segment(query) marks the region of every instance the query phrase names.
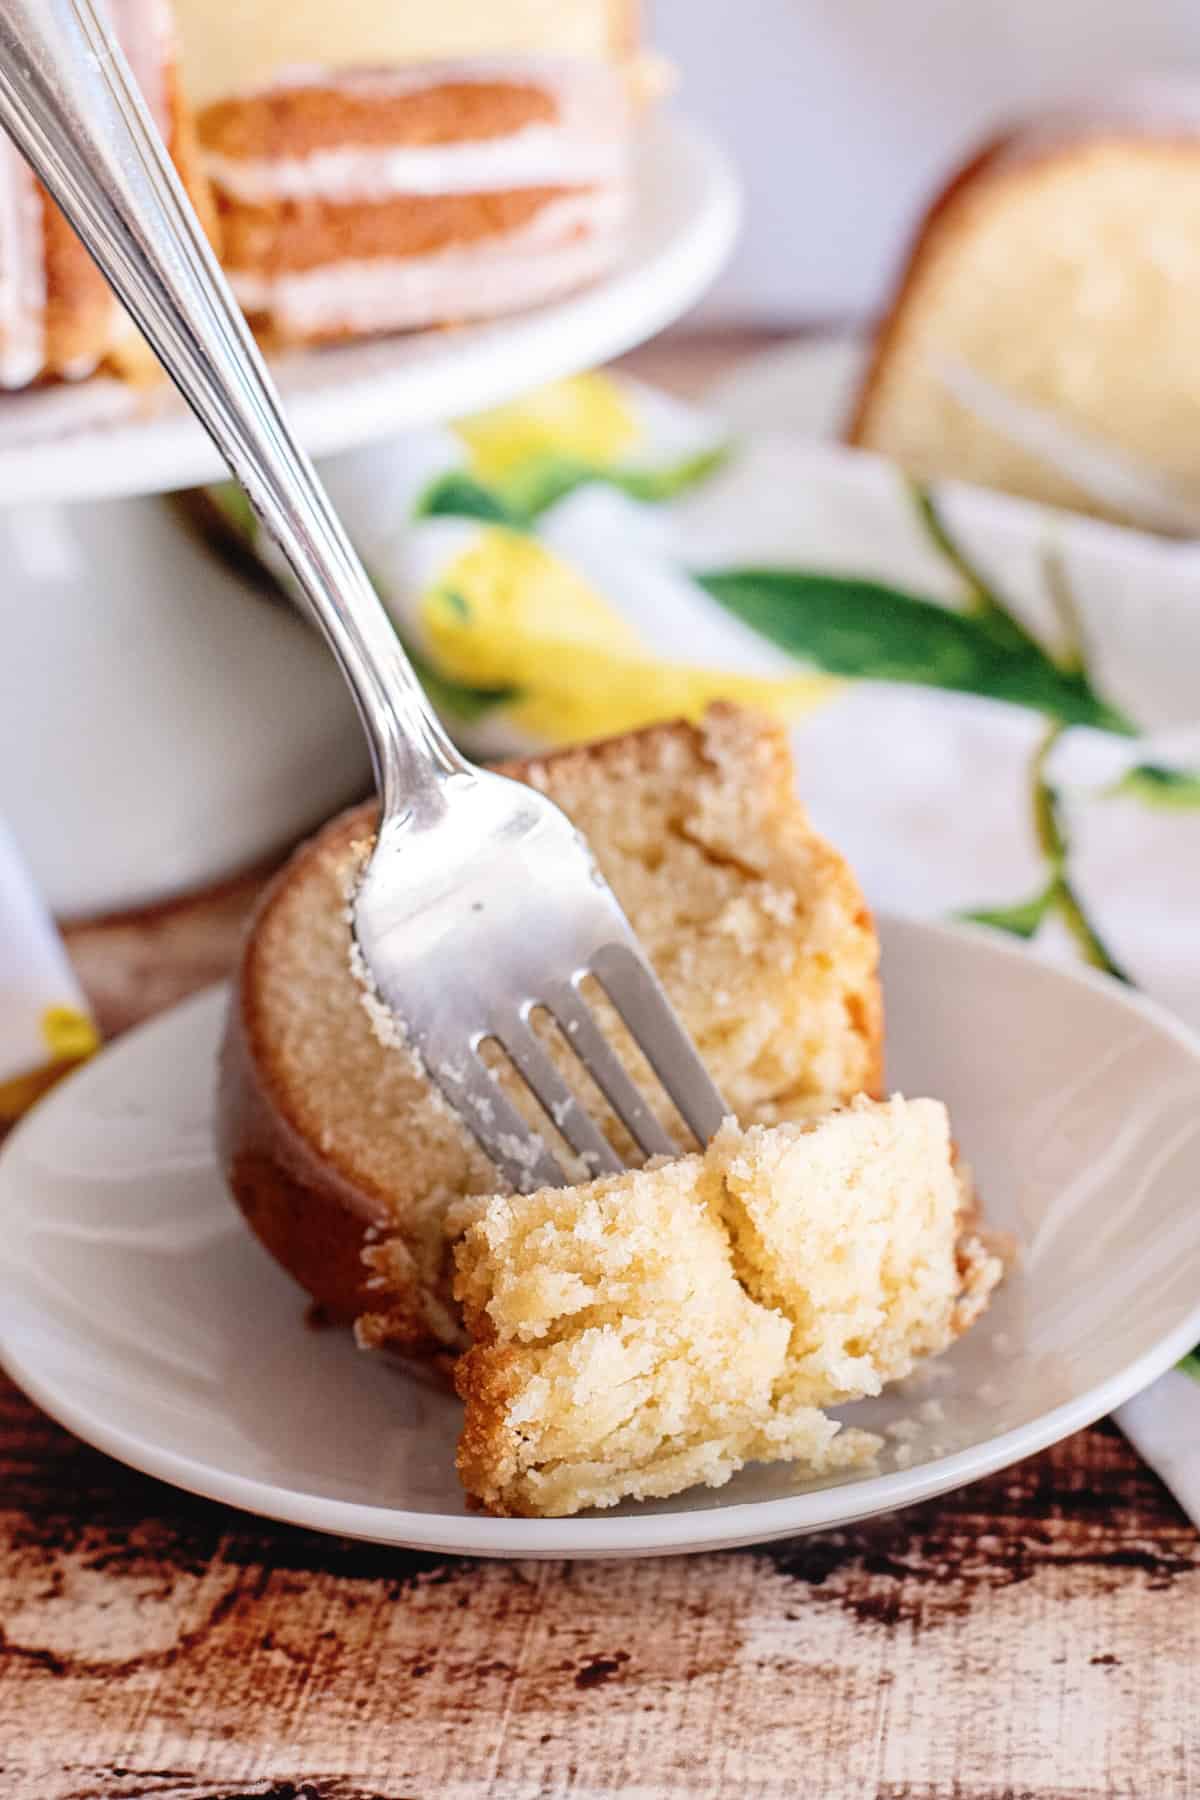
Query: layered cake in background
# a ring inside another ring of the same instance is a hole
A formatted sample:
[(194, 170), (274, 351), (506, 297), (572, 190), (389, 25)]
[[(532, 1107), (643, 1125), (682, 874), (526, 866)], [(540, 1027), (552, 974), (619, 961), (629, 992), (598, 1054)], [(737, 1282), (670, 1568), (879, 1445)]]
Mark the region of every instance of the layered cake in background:
[[(353, 0), (338, 6), (243, 0), (233, 8), (206, 0), (105, 0), (126, 55), (210, 235), (227, 234), (221, 254), (235, 291), (266, 344), (314, 343), (503, 314), (555, 298), (604, 274), (620, 254), (627, 211), (632, 94), (645, 81), (630, 0), (507, 0), (416, 4)], [(135, 379), (157, 375), (156, 364), (71, 230), (6, 138), (0, 137), (0, 389), (18, 389), (50, 379), (76, 381), (100, 369)], [(199, 131), (219, 203), (214, 210), (184, 92), (202, 109)]]
[[(155, 375), (158, 366), (75, 234), (7, 137), (0, 133), (0, 389), (19, 389), (49, 378), (75, 382), (102, 368), (136, 379)], [(168, 0), (104, 0), (131, 69), (206, 227), (211, 226), (212, 212), (204, 179), (198, 168), (193, 126), (178, 77), (173, 19)]]
[(1055, 435), (1027, 422), (1045, 419), (1063, 443), (1075, 432), (1194, 502), (1200, 497), (1196, 460), (1200, 415), (1196, 322), (1200, 306), (1200, 85), (1157, 80), (1046, 113), (1003, 135), (955, 173), (926, 214), (874, 339), (870, 362), (846, 431), (849, 442), (891, 457), (920, 478), (956, 477), (1042, 501), (1140, 524), (1093, 473), (1080, 485), (1087, 457), (1054, 450)]
[(400, 68), (302, 68), (203, 108), (198, 127), (220, 213), (226, 273), (254, 329), (269, 344), (313, 343), (505, 314), (556, 297), (601, 276), (620, 255), (628, 206), (630, 121), (629, 89), (619, 69), (603, 60), (536, 57), (461, 60)]
[(631, 97), (637, 66), (636, 16), (627, 0), (447, 0), (398, 5), (356, 0), (337, 6), (241, 0), (233, 19), (211, 0), (177, 0), (187, 77), (200, 111), (200, 131), (226, 234), (226, 271), (256, 330), (267, 344), (313, 343), (505, 314), (558, 296), (601, 276), (619, 256), (627, 208)]

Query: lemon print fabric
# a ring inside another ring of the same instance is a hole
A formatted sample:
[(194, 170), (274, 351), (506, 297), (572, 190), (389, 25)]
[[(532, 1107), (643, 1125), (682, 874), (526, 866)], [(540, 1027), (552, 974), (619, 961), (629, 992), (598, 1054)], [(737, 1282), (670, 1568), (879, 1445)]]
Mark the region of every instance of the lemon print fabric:
[(53, 1062), (71, 1062), (81, 1060), (94, 1053), (99, 1045), (99, 1035), (92, 1019), (78, 1005), (56, 1004), (43, 1009), (40, 1021), (41, 1034)]
[(0, 818), (0, 1128), (9, 1125), (62, 1075), (98, 1048), (99, 1037), (59, 935), (14, 841)]
[(503, 745), (553, 746), (624, 731), (667, 717), (698, 718), (714, 699), (725, 698), (795, 717), (827, 695), (832, 684), (826, 678), (799, 671), (777, 676), (710, 667), (658, 654), (628, 616), (597, 592), (563, 559), (533, 537), (498, 525), (474, 528), (416, 600), (408, 625), (417, 653), (448, 690), (489, 696), (492, 737), (503, 726)]
[(708, 419), (631, 380), (599, 371), (557, 381), (498, 408), (458, 421), (450, 430), (461, 451), (456, 466), (438, 469), (416, 507), (416, 514), (473, 516), (534, 528), (548, 511), (581, 488), (599, 483), (641, 502), (662, 503), (694, 487), (721, 465), (729, 450), (724, 436)]
[(12, 1124), (65, 1074), (100, 1048), (100, 1038), (92, 1019), (78, 1006), (58, 1004), (43, 1008), (34, 1026), (45, 1047), (44, 1059), (0, 1081), (0, 1128)]
[(645, 437), (630, 398), (615, 380), (600, 373), (589, 373), (547, 385), (521, 400), (459, 422), (454, 428), (469, 452), (469, 471), (484, 483), (504, 485), (538, 462), (554, 457), (570, 458), (599, 470), (615, 467), (637, 450)]
[[(433, 705), (467, 752), (486, 757), (552, 748), (676, 717), (698, 718), (712, 701), (725, 698), (794, 719), (829, 696), (837, 685), (742, 624), (687, 575), (669, 503), (700, 494), (729, 451), (723, 432), (706, 416), (623, 377), (593, 371), (559, 381), (481, 414), (331, 460), (322, 476)], [(214, 496), (224, 518), (287, 589), (291, 578), (245, 505), (228, 492)]]

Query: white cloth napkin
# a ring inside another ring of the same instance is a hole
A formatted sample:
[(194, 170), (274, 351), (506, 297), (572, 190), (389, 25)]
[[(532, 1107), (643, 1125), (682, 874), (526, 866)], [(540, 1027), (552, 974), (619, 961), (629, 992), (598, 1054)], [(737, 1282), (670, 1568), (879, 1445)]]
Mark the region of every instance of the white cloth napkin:
[[(714, 421), (628, 382), (596, 374), (567, 381), (481, 418), (333, 460), (322, 471), (359, 550), (440, 711), (465, 746), (481, 755), (568, 742), (703, 708), (720, 693), (776, 709), (794, 720), (803, 794), (817, 824), (848, 854), (873, 902), (901, 912), (975, 917), (1019, 936), (1039, 954), (1085, 960), (1156, 995), (1200, 1027), (1200, 686), (1200, 551), (972, 489), (917, 490), (894, 468), (862, 454), (769, 431), (729, 446)], [(1122, 1412), (1129, 1434), (1200, 1523), (1200, 1380), (1178, 1371)], [(50, 946), (50, 986), (62, 972), (0, 836), (0, 901), (31, 941)], [(272, 561), (239, 494), (213, 491), (231, 527)], [(0, 917), (0, 991), (15, 933)], [(19, 1065), (37, 1025), (13, 1038)]]

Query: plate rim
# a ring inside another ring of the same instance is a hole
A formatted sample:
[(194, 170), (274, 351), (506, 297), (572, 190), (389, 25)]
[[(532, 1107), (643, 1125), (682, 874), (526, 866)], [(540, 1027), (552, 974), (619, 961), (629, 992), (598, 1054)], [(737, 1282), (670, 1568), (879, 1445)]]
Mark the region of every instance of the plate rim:
[[(377, 369), (346, 368), (346, 358), (393, 344), (403, 347), (436, 344), (444, 334), (438, 329), (359, 340), (320, 352), (329, 368), (326, 379), (288, 392), (285, 365), (282, 383), (287, 414), (304, 448), (314, 457), (331, 456), (504, 402), (525, 390), (625, 353), (686, 313), (712, 284), (733, 247), (741, 217), (741, 191), (731, 161), (717, 141), (684, 114), (666, 107), (643, 125), (634, 153), (635, 196), (652, 194), (654, 175), (638, 177), (637, 171), (674, 163), (692, 189), (688, 211), (676, 221), (674, 230), (591, 284), (536, 307), (470, 325), (447, 341), (458, 354), (436, 358), (433, 374), (414, 362), (382, 387)], [(169, 492), (227, 478), (227, 466), (196, 420), (182, 410), (140, 421), (123, 416), (91, 427), (0, 444), (0, 505), (114, 500)], [(334, 425), (329, 405), (348, 386), (357, 393), (350, 425), (343, 406)], [(423, 396), (407, 415), (396, 407), (396, 394), (411, 389)], [(535, 373), (526, 372), (532, 346), (538, 346)]]
[[(1126, 1367), (1021, 1426), (924, 1464), (793, 1495), (669, 1512), (546, 1519), (501, 1519), (479, 1514), (452, 1515), (316, 1496), (219, 1469), (99, 1420), (25, 1362), (7, 1341), (0, 1316), (0, 1367), (41, 1410), (84, 1442), (136, 1470), (189, 1493), (299, 1528), (416, 1550), (479, 1557), (577, 1560), (706, 1552), (837, 1527), (922, 1502), (1035, 1454), (1114, 1410), (1165, 1372), (1200, 1339), (1200, 1294), (1193, 1307)], [(877, 915), (885, 933), (980, 943), (1051, 978), (1100, 992), (1134, 1017), (1164, 1032), (1200, 1063), (1200, 1036), (1161, 1003), (1093, 969), (1040, 959), (996, 929), (973, 924), (923, 919), (881, 909)], [(205, 989), (119, 1037), (111, 1047), (64, 1080), (13, 1132), (0, 1150), (0, 1176), (44, 1108), (61, 1105), (77, 1082), (86, 1081), (106, 1056), (128, 1052), (140, 1038), (178, 1027), (192, 1014), (217, 1010), (230, 986), (225, 981)]]

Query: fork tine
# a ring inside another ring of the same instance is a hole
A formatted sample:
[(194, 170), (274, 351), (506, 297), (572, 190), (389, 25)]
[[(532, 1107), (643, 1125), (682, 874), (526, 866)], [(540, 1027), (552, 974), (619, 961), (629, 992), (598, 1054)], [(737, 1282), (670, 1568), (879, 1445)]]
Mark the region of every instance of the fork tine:
[(525, 1021), (513, 1020), (495, 1026), (495, 1036), (511, 1058), (518, 1071), (561, 1135), (584, 1161), (592, 1175), (620, 1172), (624, 1166), (621, 1158), (559, 1074)]
[(557, 1020), (568, 1042), (645, 1156), (678, 1155), (678, 1147), (658, 1120), (596, 1023), (590, 1007), (572, 982), (548, 986), (544, 1003)]
[(531, 1191), (536, 1187), (565, 1185), (566, 1177), (556, 1158), (502, 1092), (494, 1076), (475, 1050), (461, 1050), (453, 1058), (423, 1055), (426, 1070), (491, 1161), (516, 1191)]
[(630, 945), (614, 942), (602, 946), (592, 959), (592, 973), (604, 989), (684, 1121), (702, 1147), (707, 1144), (720, 1127), (726, 1110), (720, 1095), (648, 963)]

